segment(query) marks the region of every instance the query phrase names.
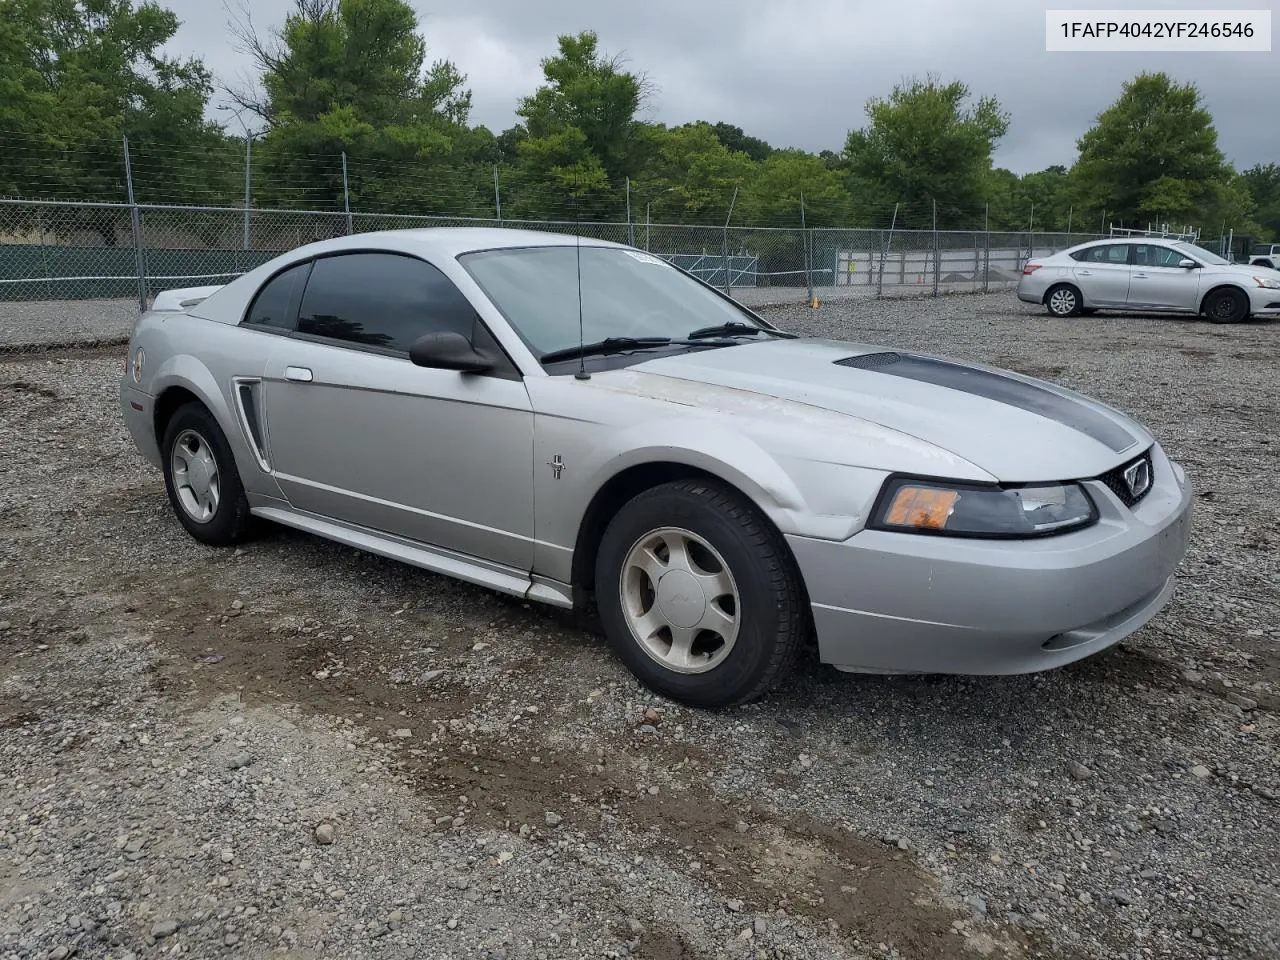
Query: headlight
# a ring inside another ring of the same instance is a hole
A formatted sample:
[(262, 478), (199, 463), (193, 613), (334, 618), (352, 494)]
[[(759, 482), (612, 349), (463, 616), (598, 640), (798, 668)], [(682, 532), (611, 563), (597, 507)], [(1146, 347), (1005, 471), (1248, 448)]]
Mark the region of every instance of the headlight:
[(143, 368), (145, 357), (143, 349), (140, 347), (135, 350), (132, 366), (132, 378), (135, 383), (141, 383)]
[(1280, 289), (1280, 281), (1268, 278), (1255, 276), (1253, 279), (1260, 287), (1268, 289)]
[(886, 484), (872, 518), (872, 526), (880, 530), (970, 537), (1005, 538), (1026, 538), (1064, 532), (1090, 525), (1097, 520), (1096, 507), (1084, 489), (1075, 483), (998, 487), (898, 478), (893, 478)]

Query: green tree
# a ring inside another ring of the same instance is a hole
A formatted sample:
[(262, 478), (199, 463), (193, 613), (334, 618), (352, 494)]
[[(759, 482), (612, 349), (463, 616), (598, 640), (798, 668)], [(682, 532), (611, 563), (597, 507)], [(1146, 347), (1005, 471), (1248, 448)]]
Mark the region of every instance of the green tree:
[[(0, 0), (0, 177), (0, 193), (12, 196), (73, 198), (122, 201), (126, 198), (122, 138), (129, 137), (138, 200), (147, 201), (173, 200), (172, 192), (181, 189), (190, 203), (226, 199), (220, 190), (228, 185), (216, 153), (225, 141), (215, 126), (203, 120), (211, 88), (210, 74), (198, 60), (169, 58), (160, 51), (180, 25), (174, 13), (148, 1), (134, 6), (131, 0)], [(108, 243), (116, 242), (115, 227), (98, 215), (92, 221)]]
[(652, 204), (652, 215), (670, 222), (723, 223), (729, 211), (735, 188), (742, 188), (753, 178), (755, 165), (746, 154), (729, 149), (719, 140), (713, 127), (707, 122), (694, 122), (670, 129), (656, 128), (651, 132), (653, 151), (643, 178), (635, 184), (635, 197), (647, 205)]
[(638, 176), (653, 146), (652, 134), (637, 117), (648, 93), (645, 79), (625, 69), (620, 57), (607, 57), (600, 51), (597, 34), (587, 30), (576, 35), (563, 35), (558, 38), (558, 54), (541, 60), (545, 83), (520, 101), (517, 113), (522, 119), (525, 135), (517, 144), (521, 165), (518, 178), (526, 193), (539, 191), (539, 204), (589, 204), (594, 213), (616, 215), (616, 209), (605, 210), (604, 205), (615, 207), (626, 179)]
[(711, 126), (717, 138), (728, 149), (745, 154), (751, 159), (758, 162), (763, 161), (772, 153), (773, 149), (766, 141), (747, 135), (742, 128), (722, 122), (718, 122)]
[(939, 225), (971, 225), (982, 216), (993, 148), (1008, 129), (1008, 116), (993, 97), (982, 97), (969, 106), (970, 88), (958, 81), (945, 84), (933, 77), (896, 85), (887, 98), (873, 98), (866, 103), (867, 126), (848, 134), (843, 155), (850, 175), (850, 190), (861, 208), (883, 211), (900, 202), (919, 217), (936, 201)]
[(809, 227), (831, 227), (847, 225), (850, 215), (851, 199), (840, 174), (828, 168), (821, 158), (798, 149), (774, 150), (758, 167), (749, 188), (745, 213), (756, 224), (771, 226), (799, 226), (801, 222), (801, 199), (804, 205), (804, 223)]
[(229, 90), (230, 96), (264, 121), (263, 165), (267, 181), (262, 191), (268, 203), (299, 203), (340, 208), (343, 198), (341, 155), (347, 154), (351, 202), (367, 209), (446, 214), (471, 214), (482, 202), (474, 169), (478, 153), (494, 156), (492, 135), (475, 137), (466, 125), (472, 99), (464, 78), (450, 61), (438, 60), (426, 67), (427, 43), (418, 31), (417, 14), (405, 0), (295, 0), (295, 7), (271, 41), (258, 37), (247, 14), (235, 30), (259, 69), (260, 91)]
[(1076, 221), (1073, 214), (1067, 169), (1061, 165), (1054, 165), (1042, 170), (1026, 174), (1019, 178), (1017, 197), (1018, 208), (1017, 215), (1023, 221), (1010, 226), (1021, 229), (1024, 224), (1037, 231), (1066, 231), (1070, 225), (1073, 230), (1080, 226), (1080, 221)]
[(1259, 224), (1268, 239), (1280, 239), (1280, 164), (1258, 164), (1242, 173), (1240, 177), (1243, 186), (1249, 191), (1251, 208), (1251, 219)]
[(1163, 73), (1144, 73), (1125, 83), (1118, 99), (1098, 116), (1096, 123), (1077, 141), (1079, 155), (1072, 172), (1077, 202), (1093, 212), (1107, 211), (1107, 220), (1141, 225), (1149, 222), (1188, 223), (1204, 215), (1220, 199), (1232, 176), (1219, 148), (1212, 118), (1193, 83), (1179, 84)]

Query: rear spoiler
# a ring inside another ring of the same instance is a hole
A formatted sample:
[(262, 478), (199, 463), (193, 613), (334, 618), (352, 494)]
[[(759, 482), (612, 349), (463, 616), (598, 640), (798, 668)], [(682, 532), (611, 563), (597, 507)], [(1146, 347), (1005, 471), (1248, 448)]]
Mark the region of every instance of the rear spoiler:
[(164, 291), (156, 295), (151, 306), (152, 311), (173, 312), (181, 312), (203, 301), (225, 285), (208, 286), (181, 288)]

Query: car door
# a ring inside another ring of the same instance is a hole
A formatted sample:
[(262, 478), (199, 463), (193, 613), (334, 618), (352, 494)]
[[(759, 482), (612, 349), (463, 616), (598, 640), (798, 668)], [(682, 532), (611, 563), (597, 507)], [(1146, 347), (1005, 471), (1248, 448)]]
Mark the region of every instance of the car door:
[(277, 340), (266, 365), (265, 414), (273, 467), (280, 489), (296, 509), (354, 526), (387, 533), (526, 572), (531, 568), (534, 544), (532, 485), (533, 413), (523, 381), (513, 363), (482, 374), (418, 367), (408, 359), (408, 347), (428, 332), (455, 331), (502, 353), (467, 299), (439, 269), (416, 257), (384, 252), (352, 252), (316, 258), (301, 298), (295, 332)]
[(1130, 284), (1129, 243), (1113, 243), (1089, 247), (1079, 252), (1078, 262), (1073, 274), (1089, 306), (1122, 306), (1126, 304)]
[(1130, 307), (1195, 311), (1198, 306), (1201, 281), (1201, 269), (1178, 266), (1182, 260), (1191, 258), (1174, 248), (1159, 244), (1134, 243), (1133, 248), (1133, 265), (1127, 303)]

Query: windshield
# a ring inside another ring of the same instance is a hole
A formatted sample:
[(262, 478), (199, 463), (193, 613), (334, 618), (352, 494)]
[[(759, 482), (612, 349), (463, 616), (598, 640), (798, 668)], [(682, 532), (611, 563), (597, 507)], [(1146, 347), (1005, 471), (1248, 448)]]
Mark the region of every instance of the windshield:
[(649, 337), (684, 338), (696, 330), (731, 323), (760, 327), (760, 321), (660, 258), (639, 251), (583, 245), (578, 251), (573, 245), (499, 249), (462, 255), (459, 260), (530, 348), (539, 355), (579, 345), (578, 253), (581, 257), (582, 341), (589, 343), (617, 337)]
[(1211, 265), (1221, 265), (1228, 264), (1229, 261), (1218, 255), (1195, 244), (1187, 242), (1179, 242), (1173, 245), (1190, 256), (1196, 257)]

